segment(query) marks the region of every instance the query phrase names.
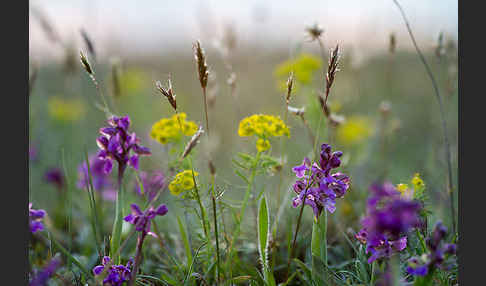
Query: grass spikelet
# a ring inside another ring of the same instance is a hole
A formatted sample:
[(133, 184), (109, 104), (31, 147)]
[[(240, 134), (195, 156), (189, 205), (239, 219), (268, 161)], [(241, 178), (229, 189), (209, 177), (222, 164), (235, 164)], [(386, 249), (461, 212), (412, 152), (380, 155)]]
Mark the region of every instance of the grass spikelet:
[(173, 92), (171, 80), (169, 75), (168, 82), (168, 87), (166, 88), (163, 87), (160, 81), (156, 81), (155, 85), (156, 85), (157, 90), (164, 96), (166, 97), (173, 108), (177, 113), (177, 107), (176, 96)]
[(207, 86), (208, 79), (209, 73), (208, 67), (206, 63), (205, 54), (203, 49), (202, 49), (199, 41), (196, 41), (193, 45), (195, 59), (196, 61), (198, 71), (198, 75), (202, 89), (203, 88), (204, 90)]
[(187, 144), (181, 157), (181, 159), (183, 159), (188, 155), (189, 155), (192, 150), (199, 142), (199, 140), (204, 131), (202, 128), (202, 126), (200, 126), (197, 132), (193, 135), (191, 139)]

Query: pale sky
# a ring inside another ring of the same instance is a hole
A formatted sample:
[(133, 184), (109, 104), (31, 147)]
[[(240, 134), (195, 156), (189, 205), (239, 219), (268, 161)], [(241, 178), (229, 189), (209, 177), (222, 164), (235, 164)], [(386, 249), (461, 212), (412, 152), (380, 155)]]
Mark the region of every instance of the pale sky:
[[(175, 1), (153, 0), (31, 0), (29, 5), (37, 7), (46, 14), (60, 34), (62, 38), (80, 43), (79, 28), (84, 27), (95, 42), (98, 53), (104, 55), (114, 49), (125, 56), (136, 55), (142, 53), (158, 53), (169, 52), (184, 46), (190, 46), (194, 40), (211, 41), (220, 35), (224, 24), (234, 24), (239, 42), (256, 42), (267, 48), (283, 48), (302, 39), (304, 28), (317, 21), (325, 30), (325, 42), (331, 45), (338, 41), (344, 46), (350, 46), (367, 52), (386, 48), (389, 34), (395, 31), (400, 48), (410, 48), (410, 41), (399, 12), (392, 0), (334, 0), (330, 1), (304, 0), (284, 0), (274, 1), (252, 0), (245, 1), (215, 0), (179, 0)], [(400, 0), (420, 44), (427, 48), (434, 45), (440, 31), (456, 39), (458, 34), (458, 0)], [(37, 20), (30, 13), (30, 54), (34, 59), (49, 59), (58, 57), (61, 53), (49, 43)]]

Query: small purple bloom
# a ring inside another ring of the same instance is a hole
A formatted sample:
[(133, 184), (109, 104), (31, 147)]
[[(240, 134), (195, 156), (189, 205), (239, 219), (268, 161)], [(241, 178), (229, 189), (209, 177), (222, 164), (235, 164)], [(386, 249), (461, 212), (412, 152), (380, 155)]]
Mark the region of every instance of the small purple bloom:
[(45, 176), (44, 176), (47, 183), (53, 184), (58, 190), (62, 190), (65, 184), (65, 181), (63, 172), (58, 168), (50, 168), (45, 174)]
[[(299, 179), (294, 183), (293, 188), (297, 195), (292, 202), (292, 206), (296, 207), (305, 201), (305, 205), (309, 205), (313, 210), (316, 220), (319, 216), (324, 209), (331, 213), (335, 212), (335, 199), (343, 197), (349, 187), (350, 180), (348, 176), (339, 172), (330, 175), (332, 169), (339, 167), (340, 163), (339, 157), (343, 156), (341, 151), (331, 153), (331, 146), (327, 144), (322, 144), (319, 165), (315, 163), (311, 165), (310, 160), (306, 157), (301, 165), (293, 167), (292, 170)], [(307, 171), (309, 174), (305, 175)]]
[[(107, 275), (103, 281), (103, 285), (107, 284), (113, 286), (122, 286), (123, 283), (130, 280), (131, 276), (131, 268), (133, 263), (131, 259), (124, 265), (111, 265), (107, 271)], [(102, 260), (102, 265), (95, 266), (92, 271), (95, 276), (100, 275), (105, 269), (111, 261), (110, 257), (106, 256)]]
[(155, 237), (155, 234), (150, 232), (150, 224), (151, 220), (155, 218), (157, 215), (164, 216), (168, 211), (168, 207), (164, 204), (159, 205), (155, 210), (153, 207), (148, 208), (145, 212), (142, 212), (140, 208), (137, 204), (131, 204), (132, 213), (124, 218), (124, 220), (134, 225), (135, 225), (135, 229), (143, 234), (149, 234)]
[(45, 211), (41, 209), (37, 210), (32, 209), (32, 203), (29, 203), (29, 220), (30, 230), (33, 234), (34, 233), (38, 231), (42, 231), (44, 229), (44, 225), (42, 224), (42, 220), (44, 217), (46, 213)]
[[(444, 270), (448, 269), (450, 265), (454, 260), (453, 255), (456, 255), (456, 244), (444, 243), (447, 233), (447, 228), (439, 221), (435, 226), (433, 231), (426, 240), (426, 244), (429, 252), (423, 255), (423, 259), (417, 257), (413, 257), (408, 260), (409, 267), (407, 269), (408, 272), (413, 275), (425, 276), (429, 272), (435, 268), (439, 268)], [(426, 271), (422, 270), (424, 267)]]
[(107, 162), (98, 158), (98, 157), (94, 155), (89, 157), (89, 172), (87, 166), (86, 161), (79, 165), (78, 170), (78, 178), (77, 187), (80, 189), (86, 189), (89, 184), (89, 174), (91, 172), (92, 183), (94, 189), (102, 194), (103, 199), (113, 201), (116, 199), (116, 193), (115, 189), (114, 184), (110, 176), (105, 172), (105, 168), (107, 164)]
[(305, 172), (308, 171), (311, 164), (310, 159), (309, 159), (306, 157), (305, 157), (303, 162), (302, 165), (296, 166), (292, 168), (292, 170), (296, 175), (299, 179), (300, 178), (304, 177)]
[(47, 283), (49, 280), (54, 274), (57, 269), (60, 265), (61, 262), (59, 258), (55, 257), (50, 261), (45, 268), (37, 272), (34, 278), (30, 281), (29, 286), (43, 286), (48, 285)]
[(101, 136), (97, 138), (97, 144), (101, 150), (98, 153), (98, 157), (105, 162), (104, 168), (103, 169), (105, 173), (110, 173), (113, 167), (113, 159), (123, 168), (128, 165), (132, 166), (134, 169), (138, 169), (139, 165), (139, 155), (150, 155), (151, 153), (149, 149), (139, 145), (139, 139), (137, 138), (135, 133), (129, 133), (128, 129), (130, 125), (130, 120), (129, 116), (119, 117), (114, 116), (107, 121), (110, 126), (101, 128), (100, 131)]
[[(163, 172), (159, 171), (155, 171), (150, 175), (145, 172), (140, 172), (140, 179), (143, 186), (144, 191), (144, 195), (146, 195), (149, 201), (152, 201), (158, 192), (165, 187), (166, 180)], [(135, 181), (134, 189), (137, 194), (142, 195), (140, 185), (138, 181)]]

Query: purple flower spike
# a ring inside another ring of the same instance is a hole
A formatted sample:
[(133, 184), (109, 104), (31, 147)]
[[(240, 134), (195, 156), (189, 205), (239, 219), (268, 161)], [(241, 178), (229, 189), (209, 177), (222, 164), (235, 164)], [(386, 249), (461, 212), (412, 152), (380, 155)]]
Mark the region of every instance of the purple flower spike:
[(292, 200), (292, 206), (297, 208), (303, 201), (312, 208), (316, 220), (324, 209), (332, 214), (336, 209), (335, 204), (335, 198), (342, 198), (348, 189), (350, 181), (348, 176), (339, 172), (331, 174), (332, 169), (339, 167), (340, 163), (339, 157), (343, 156), (341, 151), (331, 153), (331, 146), (327, 144), (322, 144), (319, 164), (312, 164), (308, 158), (304, 158), (302, 165), (293, 167), (292, 170), (299, 179), (294, 183), (293, 188), (298, 195)]
[(32, 203), (29, 203), (29, 218), (30, 230), (33, 234), (34, 233), (38, 231), (42, 231), (44, 228), (44, 226), (41, 221), (44, 217), (46, 213), (45, 211), (41, 209), (37, 210), (32, 209)]
[(155, 209), (151, 207), (144, 211), (146, 212), (142, 212), (140, 208), (137, 204), (131, 204), (132, 214), (125, 216), (124, 220), (134, 225), (136, 230), (137, 231), (142, 232), (143, 235), (149, 234), (154, 235), (154, 234), (150, 232), (150, 225), (151, 220), (157, 216), (164, 216), (168, 211), (167, 207), (163, 204), (159, 206)]
[[(101, 128), (100, 131), (101, 136), (97, 139), (97, 144), (100, 149), (98, 154), (98, 158), (105, 161), (104, 169), (105, 173), (110, 173), (113, 167), (113, 159), (123, 168), (128, 165), (132, 166), (134, 169), (138, 169), (139, 165), (139, 155), (151, 155), (150, 150), (146, 147), (139, 145), (139, 139), (137, 138), (135, 133), (129, 133), (128, 130), (130, 126), (130, 120), (129, 116), (119, 117), (114, 116), (107, 121), (110, 126)], [(131, 154), (132, 150), (135, 154)]]

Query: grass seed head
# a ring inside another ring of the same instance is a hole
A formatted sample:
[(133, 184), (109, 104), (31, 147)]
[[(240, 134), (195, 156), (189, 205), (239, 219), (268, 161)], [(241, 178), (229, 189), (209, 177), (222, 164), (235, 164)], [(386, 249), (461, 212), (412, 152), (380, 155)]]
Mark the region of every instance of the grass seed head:
[(84, 51), (80, 50), (80, 60), (85, 70), (89, 75), (94, 76), (94, 72), (87, 58), (83, 52)]
[(294, 79), (293, 72), (291, 72), (287, 80), (287, 87), (286, 104), (288, 105), (290, 101), (293, 85)]
[(169, 75), (168, 84), (168, 88), (164, 88), (161, 83), (160, 81), (156, 81), (156, 87), (159, 92), (168, 99), (169, 102), (175, 111), (177, 111), (176, 95), (173, 92), (170, 76)]
[(204, 131), (202, 128), (202, 126), (200, 126), (197, 132), (193, 135), (191, 139), (187, 144), (182, 155), (182, 159), (184, 159), (192, 150), (198, 143), (201, 136), (204, 132)]
[(196, 41), (193, 45), (195, 59), (197, 64), (199, 80), (202, 88), (206, 88), (207, 86), (208, 78), (209, 74), (208, 67), (206, 63), (205, 54), (203, 49), (202, 49), (199, 41)]

